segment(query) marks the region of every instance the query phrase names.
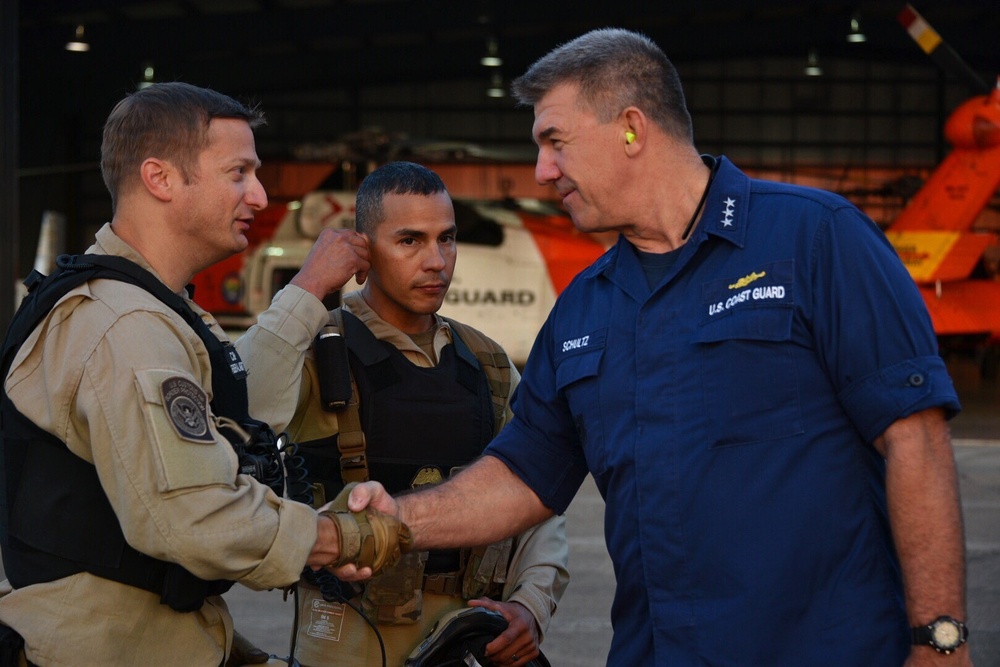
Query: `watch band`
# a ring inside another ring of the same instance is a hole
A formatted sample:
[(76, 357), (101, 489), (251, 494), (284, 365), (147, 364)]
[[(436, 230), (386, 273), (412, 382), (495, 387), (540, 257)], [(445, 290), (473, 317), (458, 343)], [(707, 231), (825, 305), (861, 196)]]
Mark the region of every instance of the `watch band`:
[[(961, 647), (967, 641), (969, 633), (968, 628), (963, 622), (949, 616), (944, 615), (938, 617), (928, 625), (911, 628), (911, 641), (913, 645), (929, 645), (939, 652), (947, 655)], [(950, 626), (951, 633), (954, 637), (953, 641), (947, 642), (940, 641), (938, 636), (942, 629), (946, 629)]]

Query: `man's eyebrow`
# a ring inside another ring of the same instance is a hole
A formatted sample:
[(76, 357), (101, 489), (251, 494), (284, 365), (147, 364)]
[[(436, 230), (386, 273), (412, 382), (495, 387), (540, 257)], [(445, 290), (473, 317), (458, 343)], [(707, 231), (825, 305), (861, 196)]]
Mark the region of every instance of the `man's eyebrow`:
[(422, 238), (427, 236), (426, 232), (418, 230), (407, 228), (401, 228), (396, 230), (393, 235), (399, 237), (417, 237)]
[(237, 165), (247, 167), (251, 167), (255, 169), (259, 169), (262, 164), (259, 159), (251, 158), (243, 158), (241, 157), (233, 159), (233, 163)]
[[(423, 238), (428, 236), (428, 232), (420, 230), (416, 230), (408, 228), (402, 228), (395, 231), (392, 235), (399, 237), (414, 237)], [(453, 225), (446, 229), (441, 231), (439, 235), (445, 235), (450, 234), (454, 235), (457, 231), (457, 225)]]
[(557, 131), (557, 127), (551, 126), (541, 131), (537, 134), (537, 138), (539, 142), (542, 141), (547, 140), (551, 135)]

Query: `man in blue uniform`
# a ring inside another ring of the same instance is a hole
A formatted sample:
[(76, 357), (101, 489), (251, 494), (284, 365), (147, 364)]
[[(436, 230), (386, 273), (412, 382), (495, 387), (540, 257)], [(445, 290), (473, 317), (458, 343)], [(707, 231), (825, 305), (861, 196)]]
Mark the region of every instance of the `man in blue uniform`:
[(966, 665), (963, 532), (954, 461), (945, 420), (960, 409), (919, 292), (878, 227), (849, 202), (827, 192), (748, 178), (724, 157), (699, 156), (677, 73), (659, 48), (640, 34), (610, 29), (591, 32), (543, 56), (513, 86), (519, 101), (535, 106), (536, 180), (553, 184), (582, 232), (619, 231), (619, 242), (566, 288), (537, 339), (513, 403), (515, 418), (475, 465), (437, 489), (392, 500), (372, 484), (353, 492), (352, 510), (369, 502), (404, 519), (420, 547), (489, 541), (566, 509), (588, 471), (606, 500), (606, 539), (617, 577), (610, 665)]

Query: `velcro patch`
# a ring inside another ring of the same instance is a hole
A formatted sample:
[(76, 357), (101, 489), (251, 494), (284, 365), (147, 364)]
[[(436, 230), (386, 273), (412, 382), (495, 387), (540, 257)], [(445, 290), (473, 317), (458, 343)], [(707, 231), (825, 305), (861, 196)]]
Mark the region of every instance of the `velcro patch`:
[(206, 391), (189, 379), (178, 375), (165, 379), (160, 386), (164, 408), (171, 424), (178, 436), (186, 440), (203, 443), (214, 443), (215, 439), (209, 428), (208, 401)]

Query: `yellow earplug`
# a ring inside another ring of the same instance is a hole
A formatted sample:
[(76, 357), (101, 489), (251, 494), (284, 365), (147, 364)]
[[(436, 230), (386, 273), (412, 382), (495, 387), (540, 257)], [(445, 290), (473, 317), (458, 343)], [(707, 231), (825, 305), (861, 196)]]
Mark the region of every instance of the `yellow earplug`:
[(625, 133), (626, 143), (629, 144), (633, 143), (636, 137), (635, 133), (634, 133), (630, 131), (626, 131)]

